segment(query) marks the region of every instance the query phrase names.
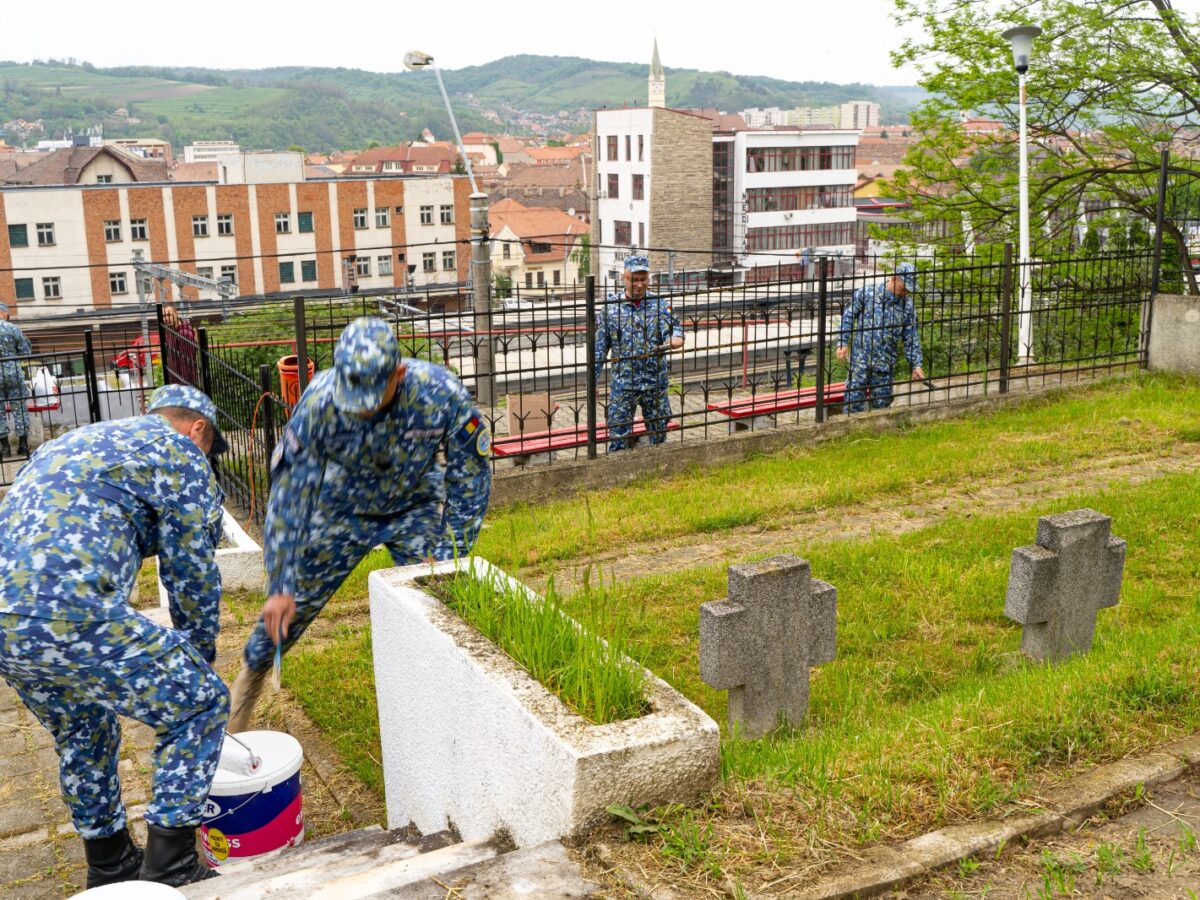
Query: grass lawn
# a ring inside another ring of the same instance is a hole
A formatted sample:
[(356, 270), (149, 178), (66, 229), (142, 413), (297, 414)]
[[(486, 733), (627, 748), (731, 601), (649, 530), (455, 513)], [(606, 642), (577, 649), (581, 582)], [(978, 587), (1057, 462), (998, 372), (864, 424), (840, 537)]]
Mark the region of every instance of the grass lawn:
[[(1197, 597), (1200, 479), (1184, 473), (1079, 494), (993, 515), (960, 514), (904, 535), (880, 534), (863, 541), (825, 540), (791, 548), (839, 590), (838, 659), (813, 671), (810, 717), (799, 728), (756, 741), (724, 741), (722, 785), (703, 809), (645, 812), (661, 829), (644, 850), (643, 865), (673, 870), (676, 877), (719, 883), (728, 875), (753, 888), (841, 857), (851, 846), (911, 834), (974, 815), (995, 814), (1033, 796), (1038, 786), (1105, 760), (1154, 746), (1200, 725), (1194, 637), (1200, 627)], [(1168, 455), (1178, 442), (1200, 440), (1200, 384), (1146, 375), (988, 415), (882, 435), (849, 436), (832, 444), (538, 507), (497, 511), (478, 549), (499, 565), (570, 562), (602, 549), (694, 532), (716, 533), (750, 521), (769, 527), (785, 514), (817, 508), (852, 510), (866, 501), (896, 503), (982, 478), (1019, 480), (1036, 471), (1068, 470), (1082, 460), (1135, 452)], [(1129, 542), (1121, 603), (1099, 614), (1094, 650), (1058, 666), (1033, 665), (1019, 655), (1020, 628), (1002, 616), (1011, 550), (1033, 541), (1038, 515), (1089, 505), (1114, 517), (1114, 533)], [(632, 654), (724, 723), (724, 696), (700, 683), (698, 673), (698, 607), (725, 594), (726, 567), (708, 565), (609, 585), (616, 616), (633, 622)], [(285, 662), (287, 683), (365, 781), (379, 788), (378, 741), (368, 631), (359, 615), (321, 647), (301, 648)], [(343, 589), (344, 597), (361, 605), (366, 569), (388, 563), (376, 552)], [(567, 596), (568, 608), (586, 598)]]

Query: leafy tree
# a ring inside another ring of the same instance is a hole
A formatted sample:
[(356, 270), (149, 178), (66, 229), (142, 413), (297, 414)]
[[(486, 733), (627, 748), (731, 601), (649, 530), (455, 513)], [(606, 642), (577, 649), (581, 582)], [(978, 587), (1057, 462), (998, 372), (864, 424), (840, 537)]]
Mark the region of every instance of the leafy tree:
[(590, 234), (585, 231), (576, 243), (575, 248), (571, 254), (571, 260), (578, 266), (578, 278), (584, 278), (590, 274), (591, 247)]
[[(1031, 236), (1035, 256), (1071, 245), (1083, 200), (1103, 200), (1109, 211), (1153, 222), (1160, 154), (1200, 120), (1200, 53), (1196, 21), (1172, 9), (1169, 0), (895, 0), (899, 23), (921, 25), (924, 37), (908, 40), (892, 55), (895, 63), (915, 65), (930, 96), (914, 113), (912, 123), (923, 136), (906, 155), (905, 166), (891, 181), (890, 194), (912, 202), (911, 219), (958, 224), (966, 213), (978, 240), (989, 243), (1015, 239), (1017, 228), (1017, 80), (1004, 30), (1016, 24), (1037, 24), (1044, 32), (1035, 42), (1028, 78)], [(963, 111), (997, 117), (1008, 127), (998, 133), (972, 134), (960, 119)], [(1169, 215), (1163, 233), (1185, 270), (1186, 243), (1181, 216)], [(1200, 180), (1200, 164), (1177, 156), (1170, 163), (1171, 176), (1189, 184)]]

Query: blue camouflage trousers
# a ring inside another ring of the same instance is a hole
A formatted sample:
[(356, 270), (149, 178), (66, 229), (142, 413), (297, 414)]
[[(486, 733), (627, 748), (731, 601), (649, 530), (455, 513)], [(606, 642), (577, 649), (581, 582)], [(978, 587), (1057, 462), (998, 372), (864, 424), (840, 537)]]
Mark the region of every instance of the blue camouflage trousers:
[[(439, 498), (422, 498), (404, 511), (386, 516), (370, 516), (332, 508), (318, 502), (309, 528), (310, 542), (301, 549), (297, 567), (296, 612), (283, 645), (283, 653), (288, 652), (345, 580), (372, 549), (381, 544), (387, 547), (396, 565), (416, 564), (432, 554), (443, 537), (439, 532), (443, 518), (442, 503)], [(272, 665), (275, 647), (260, 619), (243, 649), (246, 666), (260, 673)]]
[(845, 413), (860, 412), (866, 410), (866, 402), (868, 395), (870, 409), (880, 409), (889, 407), (893, 401), (893, 373), (889, 370), (875, 370), (851, 366), (851, 371), (846, 383), (845, 398)]
[(170, 828), (198, 826), (217, 766), (228, 713), (228, 690), (212, 668), (183, 637), (138, 615), (110, 621), (77, 622), (0, 614), (0, 674), (53, 737), (60, 760), (60, 788), (76, 829), (85, 840), (113, 835), (127, 825), (118, 776), (120, 737), (118, 714), (150, 725), (156, 733), (152, 795), (144, 816), (147, 822)]
[(6, 403), (13, 419), (14, 431), (19, 438), (28, 435), (29, 423), (27, 405), (28, 391), (24, 380), (19, 376), (0, 379), (0, 439), (6, 439), (9, 433), (8, 417), (3, 408)]
[(610, 440), (608, 446), (610, 452), (627, 449), (629, 445), (635, 417), (635, 409), (640, 406), (651, 444), (662, 444), (665, 440), (667, 427), (672, 415), (672, 411), (666, 385), (646, 388), (639, 388), (623, 385), (613, 385), (610, 393), (606, 417)]

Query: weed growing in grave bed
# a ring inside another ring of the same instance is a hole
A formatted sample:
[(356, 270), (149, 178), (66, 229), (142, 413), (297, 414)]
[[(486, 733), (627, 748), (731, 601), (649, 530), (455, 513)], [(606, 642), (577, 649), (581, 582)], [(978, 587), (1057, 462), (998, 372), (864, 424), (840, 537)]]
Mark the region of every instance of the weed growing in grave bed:
[(580, 608), (579, 625), (561, 611), (553, 584), (548, 586), (544, 600), (532, 599), (523, 588), (495, 575), (482, 578), (470, 571), (424, 580), (429, 590), (555, 694), (571, 709), (598, 725), (638, 717), (649, 711), (641, 669), (627, 658), (625, 620), (613, 616), (602, 584)]

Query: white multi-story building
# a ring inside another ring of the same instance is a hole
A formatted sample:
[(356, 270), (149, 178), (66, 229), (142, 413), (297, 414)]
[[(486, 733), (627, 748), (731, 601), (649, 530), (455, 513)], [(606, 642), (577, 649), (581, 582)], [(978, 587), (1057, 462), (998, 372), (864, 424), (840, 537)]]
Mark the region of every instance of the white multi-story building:
[[(138, 298), (132, 265), (133, 250), (142, 250), (145, 259), (214, 279), (235, 281), (241, 296), (285, 296), (320, 290), (337, 291), (342, 285), (342, 261), (353, 256), (360, 288), (413, 288), (466, 282), (469, 266), (469, 184), (464, 176), (410, 177), (385, 176), (251, 184), (214, 184), (159, 182), (0, 186), (0, 295), (19, 319), (72, 311), (136, 305)], [(198, 299), (196, 288), (183, 288), (183, 299)]]
[(786, 125), (789, 111), (776, 107), (768, 108), (747, 108), (740, 113), (748, 128), (765, 128)]
[(880, 104), (867, 101), (852, 101), (841, 104), (839, 127), (847, 129), (862, 129), (880, 124)]
[(241, 148), (236, 142), (223, 140), (215, 141), (198, 141), (184, 147), (184, 163), (207, 162), (213, 162), (217, 160), (218, 156), (241, 153)]
[(812, 273), (808, 268), (818, 256), (853, 258), (856, 218), (853, 191), (857, 178), (855, 156), (858, 134), (850, 131), (795, 130), (745, 131), (714, 135), (714, 220), (713, 248), (717, 256), (733, 264), (746, 282), (784, 277), (802, 277)]

